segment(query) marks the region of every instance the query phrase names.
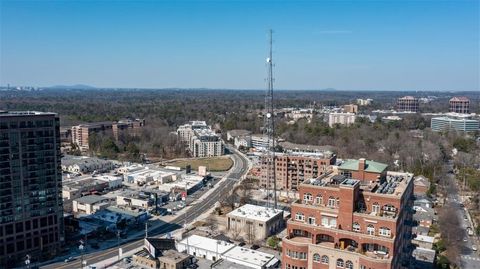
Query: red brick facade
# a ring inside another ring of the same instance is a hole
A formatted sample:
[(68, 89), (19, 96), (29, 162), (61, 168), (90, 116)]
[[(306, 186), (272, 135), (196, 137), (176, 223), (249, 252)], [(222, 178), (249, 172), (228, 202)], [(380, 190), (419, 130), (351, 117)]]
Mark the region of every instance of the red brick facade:
[[(367, 186), (362, 184), (360, 180), (347, 179), (340, 183), (331, 183), (314, 184), (308, 181), (300, 185), (299, 191), (300, 199), (292, 204), (291, 217), (287, 224), (287, 236), (282, 240), (283, 254), (282, 259), (284, 268), (294, 269), (321, 268), (391, 269), (401, 268), (408, 261), (409, 253), (409, 242), (411, 237), (412, 207), (413, 180), (388, 181), (396, 184)], [(392, 193), (381, 191), (385, 185)]]

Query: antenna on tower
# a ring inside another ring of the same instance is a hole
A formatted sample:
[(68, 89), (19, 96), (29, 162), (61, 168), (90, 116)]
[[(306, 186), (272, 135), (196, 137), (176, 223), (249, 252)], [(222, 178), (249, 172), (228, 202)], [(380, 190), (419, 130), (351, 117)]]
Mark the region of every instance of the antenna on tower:
[(270, 28), (269, 33), (269, 55), (266, 60), (267, 64), (267, 88), (265, 98), (264, 130), (264, 133), (267, 137), (266, 167), (267, 191), (267, 207), (270, 207), (270, 190), (273, 185), (273, 208), (277, 210), (276, 174), (275, 176), (275, 148), (274, 125), (274, 117), (273, 94), (273, 73), (272, 42), (273, 44), (272, 37), (273, 32)]

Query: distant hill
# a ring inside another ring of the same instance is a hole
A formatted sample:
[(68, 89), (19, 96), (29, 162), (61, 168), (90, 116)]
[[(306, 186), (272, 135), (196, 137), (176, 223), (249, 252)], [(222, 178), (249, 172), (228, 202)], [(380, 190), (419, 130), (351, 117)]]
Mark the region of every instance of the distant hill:
[(80, 84), (76, 84), (74, 85), (57, 85), (49, 87), (47, 88), (54, 89), (96, 89), (96, 87), (88, 85)]

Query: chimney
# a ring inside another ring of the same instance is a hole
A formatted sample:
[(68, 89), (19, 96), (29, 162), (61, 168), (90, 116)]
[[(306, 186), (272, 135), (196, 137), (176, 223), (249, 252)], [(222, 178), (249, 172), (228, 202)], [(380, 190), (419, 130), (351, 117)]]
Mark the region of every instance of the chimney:
[(361, 158), (359, 159), (358, 170), (360, 171), (364, 171), (365, 169), (366, 164), (366, 160), (365, 158)]

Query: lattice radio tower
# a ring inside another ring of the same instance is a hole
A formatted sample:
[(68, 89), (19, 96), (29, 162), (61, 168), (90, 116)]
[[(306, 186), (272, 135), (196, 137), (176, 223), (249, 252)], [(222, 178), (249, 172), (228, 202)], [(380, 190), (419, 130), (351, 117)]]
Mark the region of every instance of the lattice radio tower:
[[(273, 209), (277, 209), (277, 199), (275, 167), (275, 157), (274, 118), (273, 93), (273, 70), (272, 47), (272, 37), (273, 31), (269, 29), (269, 55), (266, 61), (267, 63), (267, 88), (265, 98), (265, 104), (264, 123), (264, 133), (268, 139), (267, 149), (265, 159), (266, 157), (266, 171), (267, 187), (266, 185), (267, 193), (267, 207), (273, 207)], [(272, 197), (273, 199), (273, 206), (271, 202)], [(273, 198), (272, 193), (273, 192)]]

